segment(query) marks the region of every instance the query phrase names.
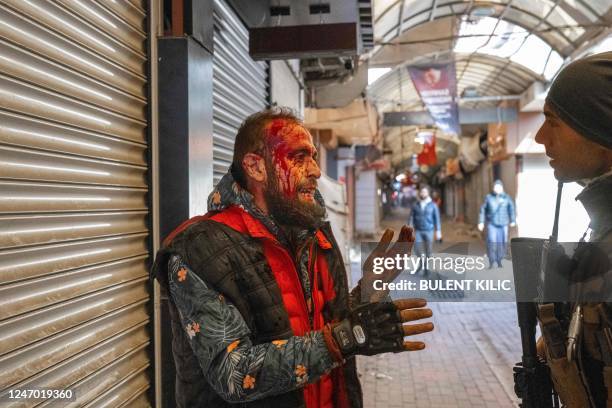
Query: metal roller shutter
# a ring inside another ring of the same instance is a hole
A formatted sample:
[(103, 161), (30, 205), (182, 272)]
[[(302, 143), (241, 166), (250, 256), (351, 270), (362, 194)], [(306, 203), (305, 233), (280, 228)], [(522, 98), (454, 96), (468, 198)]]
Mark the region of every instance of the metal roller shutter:
[(6, 406), (8, 389), (71, 389), (77, 397), (74, 401), (30, 400), (23, 406), (148, 406), (149, 370), (149, 291), (147, 281), (148, 244), (147, 165), (146, 15), (142, 1), (66, 0), (1, 0), (0, 5), (0, 405)]
[(232, 160), (235, 136), (242, 121), (251, 114), (266, 108), (268, 104), (268, 64), (264, 62), (256, 62), (251, 59), (248, 50), (248, 31), (236, 14), (224, 0), (214, 0), (214, 7), (213, 100), (213, 157), (214, 181), (215, 185), (226, 172)]

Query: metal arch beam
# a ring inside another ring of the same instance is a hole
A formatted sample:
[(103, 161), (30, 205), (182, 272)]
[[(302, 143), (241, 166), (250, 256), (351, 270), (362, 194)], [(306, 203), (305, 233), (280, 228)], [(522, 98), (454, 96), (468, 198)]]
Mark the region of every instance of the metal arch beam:
[[(486, 64), (481, 61), (477, 62), (472, 61), (472, 66), (470, 69), (471, 72), (482, 72), (482, 66), (488, 66), (494, 68), (502, 68), (506, 67), (512, 75), (505, 75), (506, 78), (517, 86), (522, 87), (527, 83), (531, 83), (536, 80), (545, 81), (545, 79), (542, 75), (531, 74), (531, 72), (526, 72), (522, 70), (519, 64), (511, 60), (503, 59), (500, 64)], [(477, 69), (473, 69), (475, 65)]]
[[(520, 100), (522, 95), (492, 95), (488, 96), (464, 97), (458, 97), (460, 102), (464, 102), (466, 103), (470, 102), (485, 101), (495, 101), (516, 100)], [(410, 102), (407, 100), (400, 101), (402, 100), (388, 99), (379, 98), (374, 100), (377, 102), (386, 103), (394, 103), (399, 102), (404, 103), (408, 103)], [(412, 110), (407, 112), (413, 112)]]
[(401, 0), (400, 7), (398, 14), (398, 21), (397, 28), (397, 32), (396, 36), (399, 36), (401, 33), (403, 18), (403, 13), (405, 6), (405, 4), (406, 0)]
[[(498, 107), (484, 108), (465, 108), (459, 107), (459, 118), (460, 124), (480, 124), (500, 122), (513, 122), (517, 120), (518, 116), (518, 111), (516, 107), (510, 107), (502, 108)], [(383, 126), (389, 127), (412, 126), (433, 126), (434, 123), (428, 111), (407, 111), (405, 112), (385, 112), (383, 115)]]
[[(487, 66), (502, 69), (510, 62), (505, 71), (510, 71), (512, 75), (503, 74), (500, 82), (512, 89), (518, 89), (523, 90), (536, 80), (542, 80), (542, 77), (533, 73), (519, 64), (500, 57), (486, 54), (477, 54), (473, 59), (469, 72), (476, 76), (483, 73), (482, 67)], [(405, 96), (401, 98), (395, 98), (391, 97), (392, 92), (398, 95), (399, 91), (403, 92), (404, 86), (400, 90), (399, 87), (409, 80), (407, 73), (404, 69), (409, 64), (403, 64), (393, 69), (397, 72), (390, 72), (386, 77), (385, 81), (375, 85), (369, 90), (369, 94), (376, 100), (385, 100), (391, 103), (396, 102), (407, 103)], [(453, 53), (453, 57), (457, 63), (464, 63), (467, 59), (467, 54), (457, 54)], [(485, 71), (483, 77), (483, 82), (486, 86), (487, 82), (486, 79), (492, 76), (491, 71)], [(415, 102), (420, 100), (416, 91), (413, 98), (409, 102)], [(505, 93), (502, 89), (497, 94)], [(482, 87), (482, 82), (479, 87)]]
[(374, 20), (374, 24), (384, 17), (384, 15), (388, 13), (392, 8), (398, 4), (399, 3), (404, 1), (402, 0), (396, 0), (396, 1), (387, 7), (387, 9), (383, 10), (383, 12)]
[[(481, 65), (501, 67), (505, 66), (509, 59), (489, 54), (481, 54), (477, 54), (472, 57), (472, 61), (476, 64)], [(513, 61), (510, 61), (513, 68), (517, 71), (516, 74), (527, 81), (538, 80), (544, 80), (542, 76), (537, 74), (520, 64)], [(448, 53), (452, 55), (449, 57), (454, 59), (456, 63), (466, 63), (470, 54), (466, 53), (454, 53), (449, 50)], [(398, 66), (394, 69), (411, 65), (418, 65), (418, 62), (409, 62)], [(418, 58), (426, 59), (433, 54), (425, 54)]]
[[(519, 52), (530, 36), (533, 35), (532, 30), (523, 40), (521, 44), (512, 55), (508, 56), (506, 66), (502, 67), (496, 76), (501, 76), (510, 64), (512, 56)], [(539, 19), (538, 23), (534, 26), (533, 30), (537, 29), (542, 23), (546, 22), (546, 19), (552, 14), (556, 7), (560, 4), (561, 0), (556, 0), (552, 8), (543, 16)], [(485, 89), (485, 92), (494, 84), (494, 78)], [(544, 69), (547, 68), (545, 64)], [(571, 42), (572, 46), (575, 45)], [(547, 60), (548, 63), (548, 57)]]
[[(465, 73), (461, 81), (458, 81), (458, 83), (468, 83), (474, 86), (479, 86), (489, 78), (495, 71), (490, 71), (481, 73), (476, 71), (472, 68)], [(507, 91), (511, 89), (522, 88), (523, 89), (533, 82), (529, 82), (517, 83), (510, 80), (505, 76), (498, 78), (498, 85), (502, 86)]]
[[(504, 95), (508, 94), (514, 90), (506, 87), (502, 84), (496, 84), (492, 89), (493, 92), (498, 95)], [(466, 84), (467, 82), (467, 86), (472, 86), (476, 88), (480, 91), (481, 91), (481, 85), (483, 84), (484, 80), (476, 81), (477, 80), (466, 79), (466, 77), (465, 76), (461, 84)]]
[[(556, 29), (556, 27), (546, 21), (545, 23), (568, 43), (562, 46), (565, 48), (569, 45), (575, 48), (575, 43), (570, 39), (561, 31)], [(514, 7), (514, 10), (534, 18), (535, 19), (540, 19), (541, 17), (519, 7)], [(541, 39), (558, 52), (563, 55), (563, 49), (550, 42), (544, 37), (542, 35)], [(431, 8), (429, 8), (404, 18), (403, 22), (425, 13), (430, 13)], [(444, 4), (444, 6), (448, 6), (465, 5), (465, 1), (457, 0)], [(507, 20), (515, 25), (523, 28), (528, 31), (531, 29), (518, 21), (511, 19)], [(392, 27), (380, 37), (385, 38), (393, 31), (397, 29), (397, 27)], [(439, 19), (459, 14), (454, 13), (452, 14), (437, 15), (434, 19)], [(486, 5), (497, 6), (501, 5), (500, 3), (492, 2), (483, 2), (482, 5)], [(386, 12), (393, 8), (398, 2), (404, 0), (398, 0), (385, 11)], [(406, 31), (421, 24), (410, 27), (408, 27)], [(393, 41), (393, 37), (387, 41), (388, 42)], [(386, 13), (382, 13), (380, 19)], [(426, 18), (424, 21), (429, 22)], [(468, 11), (467, 6), (465, 11)], [(465, 12), (460, 15), (466, 14)]]
[(503, 10), (497, 18), (497, 22), (495, 24), (486, 42), (471, 52), (467, 60), (467, 62), (462, 71), (457, 81), (457, 82), (461, 81), (462, 77), (465, 72), (469, 67), (471, 61), (475, 54), (477, 54), (480, 50), (488, 45), (493, 37), (493, 36), (499, 25), (503, 20), (507, 12), (511, 9), (513, 0), (508, 0)]
[[(520, 64), (506, 58), (497, 57), (492, 55), (486, 54), (480, 54), (473, 59), (472, 63), (480, 67), (484, 66), (501, 67), (505, 66), (509, 60), (515, 72), (512, 74), (516, 74), (520, 78), (526, 81), (537, 80), (541, 80), (542, 76), (534, 73)], [(456, 61), (459, 62), (464, 63), (466, 60), (462, 59)]]
[[(575, 46), (574, 42), (566, 36), (563, 32), (553, 25), (548, 22), (545, 22), (551, 30), (555, 31), (560, 36), (570, 45)], [(537, 20), (540, 19), (540, 16), (533, 13), (524, 9), (515, 6), (513, 9), (519, 12), (529, 16)], [(532, 28), (526, 26), (519, 21), (512, 19), (508, 19), (508, 21), (515, 25), (523, 28), (528, 31)], [(445, 6), (449, 6), (464, 4), (464, 1), (456, 1), (445, 4)], [(551, 47), (559, 52), (563, 51), (562, 50), (553, 46), (553, 44), (548, 42), (544, 37), (541, 38)], [(480, 4), (482, 5), (499, 6), (503, 4), (492, 2), (488, 2)], [(412, 16), (406, 19), (407, 20), (415, 17), (421, 14), (429, 12), (425, 10), (418, 13), (413, 14)], [(457, 14), (445, 14), (435, 18), (437, 19), (451, 16)], [(466, 8), (466, 12), (461, 14), (466, 14), (470, 11)], [(391, 30), (389, 30), (383, 37), (387, 35)], [(409, 27), (409, 29), (414, 27)]]
[[(508, 87), (505, 83), (501, 83), (497, 84), (491, 89), (492, 93), (499, 95), (504, 95), (511, 94), (517, 92), (522, 92), (528, 85), (520, 89), (516, 87)], [(475, 80), (465, 78), (460, 84), (467, 86), (472, 86), (476, 88), (480, 94), (487, 95), (482, 93), (482, 85), (485, 79)]]
[[(535, 80), (545, 80), (542, 76), (537, 74), (520, 64), (505, 58), (489, 54), (477, 54), (472, 57), (472, 64), (474, 69), (470, 69), (470, 71), (483, 72), (482, 67), (486, 66), (489, 67), (504, 68), (510, 61), (510, 67), (512, 70), (512, 76), (520, 77), (520, 81), (513, 81), (519, 86), (523, 86), (523, 82), (531, 82)], [(385, 75), (382, 79), (371, 86), (370, 89), (376, 93), (387, 88), (393, 87), (398, 78), (393, 71), (399, 71), (404, 74), (405, 80), (409, 78), (403, 69), (408, 66), (413, 65), (413, 63), (409, 62), (394, 67), (392, 71)], [(465, 64), (468, 60), (470, 54), (464, 53), (454, 53), (447, 51), (452, 59), (459, 65)], [(422, 58), (427, 60), (429, 54), (424, 54)]]
[[(457, 79), (457, 84), (469, 73), (474, 73), (474, 75), (482, 75), (482, 83), (478, 86), (482, 88), (482, 84), (487, 82), (487, 79), (492, 75), (494, 71), (483, 71), (482, 66), (492, 66), (500, 68), (504, 67), (507, 61), (501, 59), (498, 61), (492, 56), (486, 56), (486, 58), (472, 58), (472, 61), (466, 60), (461, 61), (465, 66), (462, 72), (461, 78)], [(527, 87), (530, 83), (536, 79), (532, 76), (525, 76), (520, 75), (518, 76), (525, 81), (520, 81), (515, 79), (510, 76), (503, 76), (503, 81), (510, 84), (514, 83), (515, 86), (523, 89)], [(477, 57), (484, 57), (484, 55), (480, 55)], [(525, 82), (530, 82), (526, 84)]]
[[(586, 2), (582, 0), (577, 0), (583, 7), (587, 9), (594, 15), (598, 17), (598, 21), (602, 19), (602, 16), (592, 7)], [(571, 15), (573, 14), (566, 10), (568, 9), (562, 8)], [(572, 8), (572, 9), (577, 11), (577, 10)]]
[[(435, 17), (435, 13), (437, 8), (438, 0), (433, 0), (433, 1), (430, 14), (429, 20), (430, 22), (433, 21)], [(400, 34), (402, 33), (398, 33), (398, 35)]]
[[(494, 70), (492, 71), (483, 71), (479, 68), (475, 69), (473, 65), (464, 75), (464, 78), (473, 78), (476, 76), (480, 76), (481, 80), (480, 85), (484, 82), (490, 77), (490, 75), (494, 74)], [(508, 76), (504, 75), (502, 78), (498, 78), (500, 81), (502, 83), (509, 88), (514, 88), (518, 87), (523, 88), (527, 86), (532, 83), (534, 79), (527, 81), (516, 81), (512, 76)]]

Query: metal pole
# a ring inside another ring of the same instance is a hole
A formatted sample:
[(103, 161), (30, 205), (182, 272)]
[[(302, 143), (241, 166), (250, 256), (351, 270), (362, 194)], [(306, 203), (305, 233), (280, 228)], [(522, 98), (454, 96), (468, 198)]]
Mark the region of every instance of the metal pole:
[[(159, 149), (158, 118), (158, 51), (157, 42), (158, 36), (163, 35), (163, 6), (161, 0), (149, 0), (149, 25), (148, 29), (149, 43), (149, 57), (150, 111), (149, 125), (151, 133), (150, 147), (151, 151), (151, 161), (150, 165), (151, 179), (151, 206), (152, 222), (151, 229), (153, 257), (160, 245), (159, 216)], [(153, 284), (153, 351), (154, 383), (154, 407), (162, 408), (162, 379), (161, 318), (161, 296), (159, 283), (154, 279)]]

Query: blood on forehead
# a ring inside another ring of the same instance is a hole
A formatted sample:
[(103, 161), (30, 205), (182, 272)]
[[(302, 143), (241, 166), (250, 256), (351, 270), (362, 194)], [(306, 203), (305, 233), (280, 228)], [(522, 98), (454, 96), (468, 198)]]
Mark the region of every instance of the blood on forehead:
[(266, 140), (271, 146), (274, 146), (286, 139), (286, 137), (296, 130), (300, 128), (300, 125), (294, 121), (289, 119), (274, 119), (267, 124), (265, 128)]

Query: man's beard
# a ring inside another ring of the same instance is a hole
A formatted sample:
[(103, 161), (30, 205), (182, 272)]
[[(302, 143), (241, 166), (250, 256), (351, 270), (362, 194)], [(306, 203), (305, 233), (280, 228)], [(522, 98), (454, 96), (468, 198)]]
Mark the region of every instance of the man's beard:
[[(326, 214), (325, 207), (321, 205), (318, 201), (310, 202), (304, 202), (299, 199), (297, 193), (294, 197), (288, 198), (280, 191), (278, 177), (273, 171), (268, 173), (268, 185), (264, 194), (268, 210), (275, 220), (282, 225), (311, 229), (316, 229), (321, 225)], [(295, 191), (299, 191), (301, 185), (297, 185)]]

